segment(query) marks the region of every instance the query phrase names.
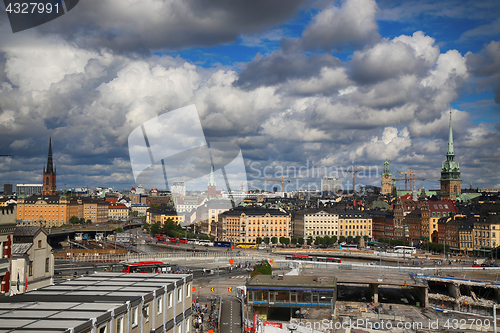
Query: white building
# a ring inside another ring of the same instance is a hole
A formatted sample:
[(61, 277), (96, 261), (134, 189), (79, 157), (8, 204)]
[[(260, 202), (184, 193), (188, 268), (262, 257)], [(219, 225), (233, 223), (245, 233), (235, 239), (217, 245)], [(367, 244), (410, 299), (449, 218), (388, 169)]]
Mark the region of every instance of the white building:
[(342, 183), (338, 178), (332, 177), (323, 177), (321, 180), (321, 192), (337, 192), (338, 190), (342, 190)]
[(184, 181), (174, 181), (172, 186), (171, 193), (174, 194), (178, 194), (182, 196), (186, 196), (186, 186)]
[(16, 187), (16, 193), (18, 197), (21, 193), (23, 193), (28, 197), (42, 193), (42, 190), (43, 184), (17, 184)]

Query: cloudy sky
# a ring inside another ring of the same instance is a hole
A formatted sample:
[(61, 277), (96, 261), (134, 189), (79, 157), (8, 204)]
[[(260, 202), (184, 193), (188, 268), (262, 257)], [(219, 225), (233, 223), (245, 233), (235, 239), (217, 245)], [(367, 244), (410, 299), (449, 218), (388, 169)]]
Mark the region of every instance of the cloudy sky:
[[(392, 172), (407, 170), (440, 170), (446, 152), (450, 108), (452, 112), (456, 154), (460, 164), (464, 187), (500, 187), (499, 109), (500, 97), (500, 2), (496, 0), (449, 0), (439, 1), (353, 0), (337, 1), (315, 0), (188, 1), (184, 0), (82, 0), (74, 9), (57, 19), (37, 27), (13, 34), (4, 11), (0, 17), (0, 154), (14, 154), (14, 160), (0, 156), (0, 183), (40, 183), (51, 134), (59, 187), (110, 186), (118, 190), (136, 187), (127, 140), (133, 130), (157, 116), (186, 106), (195, 105), (207, 143), (226, 142), (240, 146), (250, 187), (271, 188), (274, 183), (261, 180), (280, 178), (283, 169), (291, 182), (288, 189), (313, 187), (324, 173), (350, 181), (351, 176), (341, 171), (353, 166), (378, 168), (378, 173), (359, 175), (361, 184), (380, 185), (383, 162), (389, 160)], [(427, 189), (439, 187), (436, 179), (423, 182)], [(438, 177), (437, 172), (421, 176)]]

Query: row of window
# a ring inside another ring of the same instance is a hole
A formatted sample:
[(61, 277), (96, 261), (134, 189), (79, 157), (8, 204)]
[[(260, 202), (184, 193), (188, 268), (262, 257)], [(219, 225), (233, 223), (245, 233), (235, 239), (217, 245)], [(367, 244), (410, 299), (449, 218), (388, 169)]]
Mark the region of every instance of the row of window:
[(340, 231), (340, 236), (365, 236), (366, 235), (371, 236), (371, 231), (356, 231), (355, 233), (353, 230), (351, 234), (351, 231), (346, 231), (344, 235), (343, 231)]

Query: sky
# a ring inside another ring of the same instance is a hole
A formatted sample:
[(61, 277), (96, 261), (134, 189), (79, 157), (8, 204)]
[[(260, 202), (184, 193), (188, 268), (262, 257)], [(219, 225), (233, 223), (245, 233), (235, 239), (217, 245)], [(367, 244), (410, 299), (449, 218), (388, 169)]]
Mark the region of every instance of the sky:
[[(352, 187), (352, 175), (344, 171), (353, 167), (373, 171), (358, 173), (357, 184), (380, 186), (383, 163), (388, 159), (393, 177), (405, 177), (396, 171), (419, 170), (439, 171), (445, 158), (451, 109), (456, 158), (459, 162), (463, 187), (500, 188), (499, 108), (500, 100), (500, 2), (496, 0), (451, 0), (437, 1), (353, 0), (337, 1), (315, 0), (232, 1), (140, 0), (81, 0), (75, 8), (56, 19), (34, 28), (13, 34), (4, 10), (0, 13), (0, 154), (13, 154), (14, 158), (0, 156), (0, 183), (41, 183), (51, 135), (58, 188), (107, 186), (119, 190), (137, 187), (129, 147), (129, 135), (143, 124), (168, 112), (195, 105), (206, 141), (199, 144), (227, 143), (240, 148), (245, 168), (233, 171), (248, 179), (248, 189), (270, 189), (281, 186), (275, 180), (284, 176), (288, 179), (287, 190), (317, 188), (322, 176), (339, 177), (346, 188)], [(161, 132), (175, 139), (164, 141), (162, 148), (175, 148), (186, 125), (181, 123)], [(427, 179), (416, 183), (417, 188), (438, 189), (438, 180)], [(439, 178), (439, 172), (418, 173), (421, 178)], [(226, 154), (234, 158), (238, 153), (237, 147)]]

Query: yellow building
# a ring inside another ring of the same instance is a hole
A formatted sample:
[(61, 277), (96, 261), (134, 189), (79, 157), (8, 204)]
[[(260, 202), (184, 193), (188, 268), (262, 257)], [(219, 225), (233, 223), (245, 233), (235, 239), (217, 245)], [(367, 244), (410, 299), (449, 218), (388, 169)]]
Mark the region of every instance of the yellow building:
[(129, 214), (129, 209), (124, 204), (120, 203), (110, 203), (108, 209), (108, 219), (113, 220), (117, 220), (124, 219), (128, 218)]
[(269, 237), (269, 238), (276, 237), (279, 243), (280, 237), (290, 238), (291, 228), (291, 215), (281, 210), (271, 209), (240, 208), (227, 211), (220, 215), (217, 234), (220, 240), (236, 242), (256, 242), (258, 237), (262, 238)]
[(500, 245), (500, 219), (498, 215), (491, 215), (489, 216), (475, 217), (474, 226), (474, 249), (477, 250), (487, 248), (491, 248), (496, 247)]
[(83, 217), (85, 221), (89, 220), (93, 223), (97, 224), (106, 222), (108, 218), (108, 212), (109, 208), (108, 203), (104, 200), (88, 198), (82, 198), (81, 204), (83, 205)]
[(346, 237), (351, 236), (355, 238), (357, 236), (368, 236), (370, 239), (372, 236), (372, 220), (371, 216), (367, 213), (363, 211), (347, 211), (339, 211), (339, 236), (343, 236)]
[(459, 230), (459, 247), (461, 252), (464, 253), (472, 252), (474, 249), (474, 222), (476, 219), (475, 217), (471, 217), (464, 220), (460, 223)]
[(177, 224), (184, 223), (184, 215), (177, 215), (177, 212), (175, 211), (168, 210), (164, 208), (150, 208), (146, 213), (146, 222), (150, 224), (154, 224), (158, 222), (160, 222), (162, 226), (165, 224), (168, 219), (170, 219), (176, 223)]
[(68, 222), (69, 220), (69, 207), (70, 203), (65, 196), (60, 197), (58, 196), (46, 196), (36, 195), (26, 198), (21, 195), (18, 200), (17, 209), (17, 226), (42, 226), (48, 228), (55, 226), (59, 226)]

